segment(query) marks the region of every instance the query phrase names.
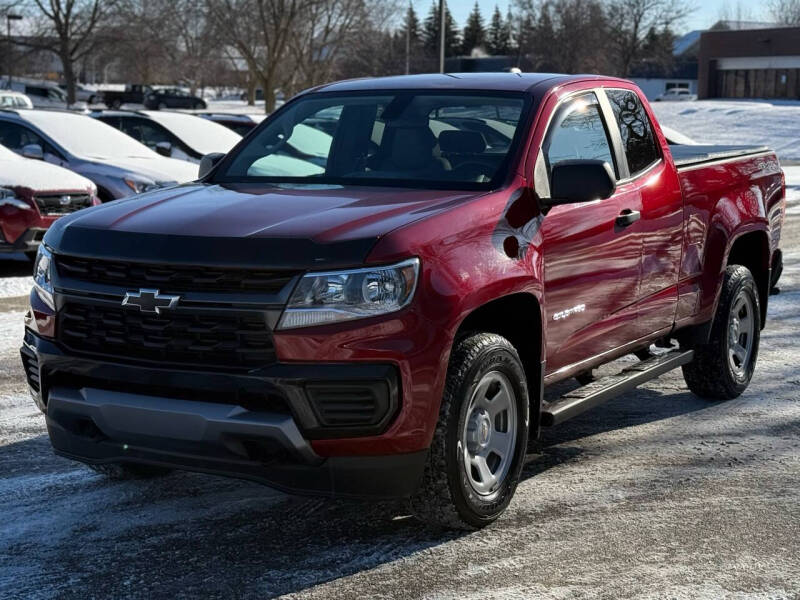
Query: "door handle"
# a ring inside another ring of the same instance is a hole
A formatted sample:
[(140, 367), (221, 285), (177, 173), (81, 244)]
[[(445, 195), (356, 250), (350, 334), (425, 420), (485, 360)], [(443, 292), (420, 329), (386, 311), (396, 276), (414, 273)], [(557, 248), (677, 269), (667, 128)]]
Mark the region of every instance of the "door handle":
[(634, 211), (630, 209), (624, 209), (620, 214), (615, 220), (616, 225), (622, 227), (626, 227), (630, 225), (639, 220), (641, 216), (639, 211)]

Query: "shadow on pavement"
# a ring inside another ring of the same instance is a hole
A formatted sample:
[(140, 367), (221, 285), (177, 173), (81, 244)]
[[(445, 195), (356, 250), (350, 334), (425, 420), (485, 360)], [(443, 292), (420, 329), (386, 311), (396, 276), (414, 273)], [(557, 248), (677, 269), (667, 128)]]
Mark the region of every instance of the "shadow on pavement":
[[(37, 571), (32, 580), (40, 593), (49, 588), (62, 598), (85, 598), (89, 590), (97, 597), (162, 597), (200, 594), (205, 597), (269, 597), (303, 590), (315, 585), (368, 570), (466, 535), (425, 527), (409, 516), (403, 502), (345, 502), (284, 496), (251, 483), (180, 472), (157, 480), (115, 483), (79, 470), (79, 466), (49, 454), (44, 435), (0, 448), (0, 491), (13, 485), (9, 477), (37, 475), (48, 481), (64, 476), (67, 482), (27, 487), (24, 502), (50, 512), (38, 525), (46, 530), (32, 532), (33, 544), (0, 542), (0, 553), (21, 562), (10, 567)], [(581, 445), (562, 446), (588, 435), (673, 417), (709, 406), (689, 393), (666, 394), (640, 389), (543, 434), (543, 453), (529, 462), (522, 475), (526, 479), (564, 462), (581, 459)], [(48, 531), (63, 531), (66, 535), (49, 537)]]

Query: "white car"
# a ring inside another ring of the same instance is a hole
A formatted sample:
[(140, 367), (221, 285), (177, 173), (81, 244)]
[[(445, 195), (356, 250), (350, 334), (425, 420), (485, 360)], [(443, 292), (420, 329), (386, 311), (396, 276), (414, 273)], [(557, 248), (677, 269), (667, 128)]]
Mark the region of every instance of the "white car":
[(30, 98), (23, 93), (11, 90), (0, 90), (0, 109), (8, 109), (33, 108), (33, 104)]
[(199, 163), (204, 155), (214, 153), (226, 153), (242, 139), (241, 135), (224, 126), (209, 120), (190, 114), (173, 111), (158, 110), (124, 111), (107, 110), (93, 112), (91, 116), (123, 132), (162, 155), (195, 163)]
[[(103, 97), (102, 93), (85, 87), (80, 84), (75, 84), (75, 97), (76, 101), (87, 103), (89, 105), (93, 105), (102, 101)], [(66, 84), (59, 84), (59, 88), (66, 94), (67, 92), (67, 88)]]
[(697, 100), (697, 95), (690, 93), (690, 90), (685, 88), (671, 88), (659, 96), (654, 99), (654, 101), (692, 101)]

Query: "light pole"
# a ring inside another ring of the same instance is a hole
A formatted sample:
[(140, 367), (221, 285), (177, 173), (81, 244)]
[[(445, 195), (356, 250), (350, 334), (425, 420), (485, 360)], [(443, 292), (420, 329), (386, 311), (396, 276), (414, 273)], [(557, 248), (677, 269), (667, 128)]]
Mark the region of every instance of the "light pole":
[(11, 31), (11, 20), (23, 20), (22, 16), (17, 14), (7, 13), (6, 16), (7, 25), (8, 59), (8, 87), (11, 88), (12, 78), (13, 61), (11, 49), (12, 48)]
[(446, 9), (445, 0), (439, 0), (440, 33), (439, 62), (439, 72), (444, 74), (445, 66), (445, 19)]
[(405, 52), (405, 73), (407, 76), (410, 72), (410, 20), (412, 7), (411, 0), (409, 2), (409, 6), (406, 17), (406, 29)]

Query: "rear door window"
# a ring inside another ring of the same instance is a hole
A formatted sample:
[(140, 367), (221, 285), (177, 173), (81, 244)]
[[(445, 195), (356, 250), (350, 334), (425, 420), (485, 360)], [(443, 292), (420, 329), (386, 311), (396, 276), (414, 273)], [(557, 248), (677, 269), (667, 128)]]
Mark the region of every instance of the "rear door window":
[(651, 123), (638, 96), (633, 91), (616, 89), (618, 90), (606, 90), (606, 94), (611, 105), (615, 119), (618, 125), (631, 176), (635, 176), (648, 168), (660, 159), (660, 155)]

